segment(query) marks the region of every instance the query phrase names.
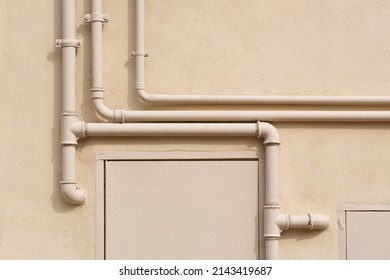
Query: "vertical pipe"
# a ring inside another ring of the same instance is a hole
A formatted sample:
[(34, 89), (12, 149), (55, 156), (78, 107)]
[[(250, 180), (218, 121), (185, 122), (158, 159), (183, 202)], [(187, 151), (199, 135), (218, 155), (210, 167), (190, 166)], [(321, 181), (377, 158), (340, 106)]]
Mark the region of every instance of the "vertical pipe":
[(264, 138), (265, 152), (265, 194), (264, 217), (264, 223), (265, 255), (267, 260), (279, 259), (279, 245), (280, 231), (279, 227), (276, 223), (276, 220), (280, 213), (279, 198), (279, 146), (280, 142), (278, 133), (275, 127), (268, 123), (258, 122), (258, 138)]
[(135, 78), (136, 83), (135, 85), (137, 90), (144, 90), (144, 51), (145, 53), (144, 44), (144, 0), (136, 0), (136, 49), (135, 53), (136, 75), (136, 80)]
[[(65, 45), (62, 49), (62, 88), (63, 92), (62, 111), (65, 112), (75, 112), (75, 57), (76, 50), (75, 47), (65, 47)], [(75, 40), (75, 0), (62, 0), (62, 38), (64, 41), (68, 40), (70, 41)]]
[(280, 230), (275, 221), (278, 216), (280, 212), (279, 199), (279, 144), (275, 143), (265, 143), (266, 159), (265, 177), (266, 182), (265, 205), (264, 207), (265, 211), (265, 223), (264, 236), (266, 244), (266, 259), (271, 260), (279, 259), (279, 246)]
[[(77, 119), (76, 108), (76, 96), (75, 73), (76, 51), (76, 47), (71, 45), (64, 45), (62, 48), (62, 104), (61, 127), (62, 161), (62, 175), (60, 183), (61, 187), (61, 192), (64, 198), (70, 203), (79, 205), (84, 203), (86, 196), (84, 190), (77, 188), (75, 163), (76, 157), (76, 149), (77, 141), (76, 137), (71, 131), (71, 123)], [(75, 42), (75, 0), (62, 0), (62, 41)]]
[[(103, 90), (102, 57), (102, 21), (97, 21), (93, 20), (91, 23), (91, 33), (92, 49), (92, 89), (99, 89)], [(91, 7), (92, 17), (93, 19), (93, 15), (102, 15), (102, 0), (92, 0)]]

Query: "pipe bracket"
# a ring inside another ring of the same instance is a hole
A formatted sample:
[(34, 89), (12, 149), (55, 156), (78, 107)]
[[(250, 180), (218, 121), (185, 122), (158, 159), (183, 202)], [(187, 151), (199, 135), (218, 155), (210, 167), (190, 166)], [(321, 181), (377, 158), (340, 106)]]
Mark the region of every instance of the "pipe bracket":
[(149, 55), (149, 53), (145, 52), (131, 52), (131, 56), (135, 57), (138, 56), (148, 57)]
[(60, 48), (67, 47), (71, 47), (80, 48), (82, 47), (82, 43), (81, 40), (75, 39), (56, 39), (55, 44), (56, 47)]
[(107, 23), (109, 20), (109, 15), (107, 14), (85, 14), (84, 19), (86, 23), (97, 22)]

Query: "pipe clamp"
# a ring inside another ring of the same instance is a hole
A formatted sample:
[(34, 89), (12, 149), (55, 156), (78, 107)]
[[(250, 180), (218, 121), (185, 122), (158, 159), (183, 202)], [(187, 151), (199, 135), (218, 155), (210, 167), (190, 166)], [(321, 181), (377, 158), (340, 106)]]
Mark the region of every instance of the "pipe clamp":
[(68, 47), (82, 48), (82, 44), (81, 40), (75, 39), (57, 39), (55, 42), (55, 46), (59, 48)]
[(86, 23), (97, 22), (107, 23), (109, 20), (109, 15), (107, 14), (85, 14), (84, 19)]
[(146, 52), (131, 52), (131, 56), (135, 57), (138, 56), (148, 57), (150, 55)]

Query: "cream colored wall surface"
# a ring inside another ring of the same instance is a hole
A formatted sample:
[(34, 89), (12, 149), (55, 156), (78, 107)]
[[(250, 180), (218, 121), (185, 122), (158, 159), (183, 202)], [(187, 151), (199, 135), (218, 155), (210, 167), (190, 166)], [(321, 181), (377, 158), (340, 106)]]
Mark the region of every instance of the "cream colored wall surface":
[[(223, 0), (169, 0), (147, 1), (145, 11), (146, 40), (145, 47), (150, 56), (146, 60), (146, 89), (154, 93), (213, 93), (220, 94), (237, 93), (277, 95), (387, 95), (390, 84), (390, 2), (385, 0), (343, 1), (297, 0), (293, 1)], [(95, 259), (95, 155), (100, 151), (243, 150), (260, 148), (255, 139), (225, 139), (101, 138), (79, 140), (77, 156), (77, 180), (88, 192), (87, 203), (81, 207), (68, 205), (61, 197), (58, 183), (61, 171), (60, 137), (61, 89), (61, 50), (54, 47), (54, 40), (61, 37), (61, 0), (49, 1), (0, 0), (0, 146), (0, 189), (0, 259)], [(328, 230), (321, 232), (292, 231), (282, 233), (280, 256), (285, 259), (338, 259), (337, 205), (344, 203), (390, 204), (389, 183), (390, 148), (388, 124), (312, 123), (274, 123), (281, 135), (281, 182), (280, 193), (282, 209), (291, 214), (321, 213), (331, 215), (331, 224)], [(134, 49), (134, 0), (104, 0), (102, 12), (110, 14), (110, 22), (104, 26), (104, 74), (105, 102), (110, 108), (153, 109), (183, 108), (177, 105), (158, 108), (138, 102), (133, 89), (134, 77), (134, 59), (129, 55)], [(90, 12), (90, 1), (77, 1), (77, 37), (83, 40), (85, 46), (77, 51), (77, 107), (80, 118), (90, 122), (98, 120), (89, 97), (91, 82), (91, 53), (90, 26), (83, 22), (84, 14)], [(219, 106), (215, 109), (235, 110), (235, 106)], [(249, 109), (270, 108), (263, 106), (241, 106)]]

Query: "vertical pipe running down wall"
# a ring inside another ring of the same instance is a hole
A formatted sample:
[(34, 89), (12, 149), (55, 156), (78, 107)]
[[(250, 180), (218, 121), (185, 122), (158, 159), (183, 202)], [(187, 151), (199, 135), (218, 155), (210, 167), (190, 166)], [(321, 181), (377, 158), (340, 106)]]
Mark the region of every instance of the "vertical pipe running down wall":
[(95, 92), (103, 91), (102, 57), (102, 25), (103, 25), (102, 21), (94, 20), (94, 18), (102, 14), (102, 1), (91, 1), (91, 33), (94, 35), (91, 37), (92, 47), (92, 91)]
[(62, 162), (62, 177), (60, 183), (62, 196), (70, 203), (79, 205), (84, 203), (86, 198), (86, 194), (84, 190), (77, 187), (76, 174), (76, 168), (75, 164), (77, 139), (75, 135), (70, 131), (72, 123), (77, 122), (76, 103), (75, 67), (76, 59), (76, 48), (77, 44), (75, 36), (75, 0), (62, 0), (62, 87), (62, 104), (61, 127)]

